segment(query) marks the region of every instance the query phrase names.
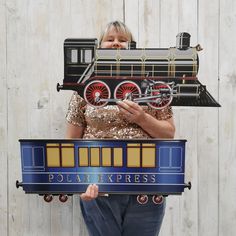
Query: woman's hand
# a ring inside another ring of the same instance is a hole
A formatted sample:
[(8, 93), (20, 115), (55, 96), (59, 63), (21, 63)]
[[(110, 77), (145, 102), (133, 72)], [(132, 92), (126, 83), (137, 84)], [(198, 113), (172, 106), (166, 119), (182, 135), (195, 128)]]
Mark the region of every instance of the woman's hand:
[(95, 184), (90, 184), (87, 188), (86, 192), (81, 194), (80, 197), (82, 200), (86, 201), (95, 200), (93, 199), (97, 198), (98, 194), (98, 186)]
[(138, 105), (138, 104), (128, 100), (118, 101), (117, 104), (122, 114), (123, 114), (126, 120), (132, 123), (136, 123), (139, 126), (147, 133), (153, 138), (174, 138), (175, 131), (175, 127), (173, 117), (170, 118), (165, 120), (157, 120), (156, 118), (149, 114), (144, 111), (141, 106)]
[(124, 100), (122, 101), (118, 101), (117, 104), (119, 108), (121, 113), (123, 114), (127, 121), (132, 122), (130, 123), (135, 123), (138, 125), (145, 121), (146, 116), (146, 112), (143, 110), (141, 106), (140, 106), (136, 103), (132, 101), (128, 100)]

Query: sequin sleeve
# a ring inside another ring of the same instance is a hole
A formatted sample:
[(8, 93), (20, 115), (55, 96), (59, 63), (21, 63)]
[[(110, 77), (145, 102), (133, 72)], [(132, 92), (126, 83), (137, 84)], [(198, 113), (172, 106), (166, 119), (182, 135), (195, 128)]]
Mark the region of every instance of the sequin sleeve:
[(77, 94), (77, 92), (74, 92), (71, 98), (69, 105), (68, 111), (66, 115), (66, 120), (70, 123), (77, 126), (86, 126), (86, 122), (84, 114), (85, 110), (86, 103), (82, 97)]
[(173, 118), (173, 112), (171, 107), (169, 105), (168, 107), (164, 107), (166, 108), (160, 110), (156, 110), (152, 109), (152, 111), (150, 113), (158, 120), (166, 120), (171, 118), (172, 116)]

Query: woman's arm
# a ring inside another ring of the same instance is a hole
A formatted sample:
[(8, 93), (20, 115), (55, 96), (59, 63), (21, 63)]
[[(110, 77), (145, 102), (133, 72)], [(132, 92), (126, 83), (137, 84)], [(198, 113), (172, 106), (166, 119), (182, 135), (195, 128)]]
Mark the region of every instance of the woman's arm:
[(144, 130), (153, 138), (174, 138), (175, 131), (175, 127), (173, 118), (172, 118), (165, 120), (158, 120), (156, 119), (152, 116), (146, 113), (145, 112), (144, 119), (142, 120), (138, 123), (137, 124)]
[(155, 138), (173, 138), (175, 133), (175, 127), (173, 118), (170, 118), (166, 120), (158, 120), (154, 117), (144, 111), (141, 106), (138, 105), (138, 104), (128, 100), (123, 100), (125, 101), (119, 102), (117, 103), (119, 107), (121, 112), (126, 118), (129, 122), (132, 122), (137, 124), (138, 125), (152, 137)]
[(83, 137), (84, 127), (80, 126), (77, 126), (70, 123), (67, 123), (66, 132), (66, 138), (81, 138)]

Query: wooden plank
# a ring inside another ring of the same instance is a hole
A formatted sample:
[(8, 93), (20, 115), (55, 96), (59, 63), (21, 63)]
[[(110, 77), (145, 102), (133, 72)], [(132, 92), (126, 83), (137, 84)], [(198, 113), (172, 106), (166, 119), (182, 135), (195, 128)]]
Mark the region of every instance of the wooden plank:
[[(123, 12), (123, 1), (110, 0), (106, 0), (92, 1), (94, 0), (83, 1), (71, 0), (71, 20), (72, 24), (71, 29), (71, 33), (70, 37), (95, 37), (99, 38), (101, 32), (104, 28), (107, 23), (111, 21), (118, 20), (124, 21)], [(82, 217), (80, 207), (79, 200), (79, 196), (73, 196), (73, 220), (72, 218), (73, 225), (73, 235), (79, 235), (83, 236), (88, 235), (87, 230)], [(65, 108), (67, 109), (67, 104), (64, 108), (60, 107), (61, 110)], [(69, 100), (66, 101), (69, 102)]]
[[(178, 1), (173, 1), (169, 0), (165, 1), (160, 0), (160, 7), (159, 5), (160, 10), (158, 16), (158, 21), (159, 34), (158, 32), (159, 40), (159, 47), (168, 47), (175, 46), (176, 36), (178, 32)], [(181, 233), (179, 225), (180, 225), (180, 218), (179, 214), (180, 210), (180, 197), (169, 196), (167, 199), (166, 211), (160, 235), (173, 235), (177, 236)], [(176, 126), (176, 128), (178, 131), (180, 127)], [(175, 119), (178, 125), (180, 122)]]
[[(30, 24), (29, 31), (29, 35), (30, 44), (29, 53), (32, 60), (35, 55), (39, 55), (37, 58), (37, 66), (33, 67), (29, 72), (35, 83), (30, 86), (31, 90), (31, 101), (29, 107), (31, 115), (29, 124), (30, 134), (30, 138), (64, 138), (63, 129), (61, 131), (57, 124), (60, 123), (62, 128), (65, 123), (65, 114), (61, 104), (65, 104), (65, 95), (56, 92), (56, 82), (62, 82), (63, 76), (63, 42), (70, 34), (70, 13), (71, 9), (70, 2), (66, 1), (54, 1), (50, 2), (40, 1), (31, 1), (28, 9), (29, 15), (27, 20)], [(42, 209), (40, 212), (42, 219), (36, 216), (34, 217), (35, 221), (32, 222), (29, 230), (33, 229), (37, 222), (45, 222), (45, 228), (37, 229), (41, 234), (52, 235), (64, 235), (73, 233), (72, 218), (72, 200), (63, 205), (59, 200), (57, 196), (55, 196), (52, 203), (48, 204), (43, 201), (42, 197), (39, 198), (38, 203)], [(63, 21), (62, 25), (58, 26), (59, 21)]]
[(236, 226), (234, 222), (236, 221), (236, 206), (235, 202), (236, 190), (236, 145), (235, 147), (236, 133), (236, 96), (235, 98), (236, 90), (236, 68), (235, 70), (236, 59), (235, 46), (236, 36), (235, 32), (236, 22), (235, 14), (236, 10), (236, 2), (232, 0), (228, 0), (224, 1), (220, 1), (220, 18), (219, 51), (220, 58), (219, 65), (219, 70), (220, 88), (219, 92), (220, 102), (222, 106), (219, 113), (219, 191), (219, 235), (236, 235)]
[(158, 47), (159, 43), (159, 17), (160, 5), (159, 1), (151, 0), (152, 1), (147, 0), (141, 1), (132, 0), (128, 0), (126, 1), (125, 2), (125, 17), (126, 23), (131, 29), (137, 42), (137, 47)]
[(6, 56), (6, 19), (5, 8), (6, 0), (0, 0), (0, 33), (1, 31), (0, 38), (0, 62), (1, 60), (0, 67), (0, 141), (0, 165), (1, 169), (0, 174), (1, 183), (0, 188), (0, 231), (2, 235), (7, 235), (8, 225), (8, 187), (7, 185), (8, 177), (7, 144), (7, 78), (6, 69), (7, 65)]
[[(47, 127), (47, 122), (46, 118), (40, 125), (41, 120), (36, 116), (33, 108), (36, 107), (35, 102), (37, 96), (40, 92), (42, 87), (33, 87), (42, 83), (42, 79), (49, 79), (42, 73), (45, 71), (45, 62), (47, 62), (44, 51), (42, 49), (46, 42), (45, 38), (47, 31), (45, 24), (47, 19), (43, 13), (42, 8), (46, 8), (43, 1), (22, 1), (20, 2), (12, 0), (7, 1), (7, 42), (8, 62), (7, 66), (8, 84), (8, 119), (9, 129), (8, 144), (9, 166), (9, 234), (12, 235), (37, 235), (41, 234), (46, 235), (50, 235), (50, 207), (45, 207), (41, 197), (40, 198), (36, 195), (25, 195), (22, 189), (16, 190), (15, 185), (16, 178), (21, 180), (20, 161), (20, 154), (18, 138), (43, 137), (44, 128), (41, 132), (40, 127)], [(37, 12), (43, 15), (38, 17)], [(37, 115), (42, 117), (42, 112)], [(40, 18), (44, 19), (41, 23)], [(41, 63), (43, 57), (44, 63)], [(37, 135), (33, 133), (34, 129)], [(31, 14), (35, 14), (33, 18)]]
[(21, 189), (16, 191), (15, 183), (16, 179), (21, 180), (20, 166), (19, 149), (18, 143), (17, 141), (20, 136), (27, 136), (27, 110), (25, 109), (27, 102), (27, 97), (22, 90), (25, 89), (25, 85), (24, 81), (25, 71), (21, 69), (26, 67), (22, 58), (26, 47), (22, 31), (25, 32), (25, 26), (23, 23), (22, 15), (24, 10), (25, 2), (21, 2), (21, 6), (20, 8), (16, 1), (6, 1), (6, 13), (7, 19), (6, 26), (7, 30), (6, 34), (7, 44), (7, 71), (8, 93), (8, 135), (7, 139), (8, 143), (7, 147), (8, 149), (8, 167), (9, 175), (8, 179), (9, 199), (8, 204), (9, 212), (8, 221), (9, 219), (8, 230), (8, 235), (23, 235), (23, 230), (28, 227), (24, 224), (24, 220), (28, 216), (23, 213), (27, 205), (27, 199)]
[[(53, 138), (61, 138), (65, 136), (65, 131), (66, 125), (65, 116), (72, 91), (63, 91), (57, 92), (56, 87), (57, 83), (62, 84), (64, 75), (64, 63), (63, 44), (65, 39), (72, 37), (72, 28), (74, 24), (72, 20), (72, 16), (71, 11), (74, 6), (68, 1), (58, 0), (60, 1), (49, 1), (49, 10), (50, 14), (49, 19), (49, 37), (48, 46), (49, 50), (48, 55), (48, 64), (49, 66), (48, 71), (49, 75), (48, 88), (48, 96), (50, 97), (50, 101), (47, 105), (49, 109), (51, 119), (50, 120), (50, 136)], [(77, 36), (75, 37), (86, 37), (85, 35)], [(57, 22), (61, 22), (58, 26)], [(44, 100), (42, 97), (42, 104)], [(48, 98), (44, 95), (45, 99)], [(57, 27), (54, 26), (57, 25)]]
[[(187, 107), (178, 109), (180, 122), (179, 137), (182, 138), (187, 139), (186, 148), (186, 173), (185, 180), (187, 184), (190, 180), (192, 185), (191, 190), (185, 189), (185, 193), (180, 199), (180, 210), (179, 214), (180, 218), (180, 235), (198, 235), (198, 172), (198, 162), (197, 155), (198, 149), (197, 145), (198, 141), (197, 132), (198, 129), (197, 124), (197, 108), (190, 107), (186, 108)], [(191, 36), (190, 45), (194, 47), (197, 43), (197, 29), (198, 25), (197, 18), (198, 10), (197, 1), (193, 0), (190, 1), (186, 0), (180, 0), (178, 7), (178, 32), (188, 32)]]
[(150, 1), (146, 0), (144, 1), (140, 1), (139, 6), (139, 42), (142, 47), (158, 47), (160, 44), (160, 25), (159, 21), (160, 17), (160, 2), (154, 0)]
[[(219, 215), (218, 206), (218, 197), (219, 185), (218, 180), (219, 176), (218, 169), (219, 168), (218, 163), (218, 148), (219, 144), (218, 135), (218, 127), (219, 123), (218, 116), (218, 108), (202, 108), (198, 110), (198, 163), (199, 173), (198, 178), (199, 182), (198, 184), (199, 188), (198, 193), (199, 203), (198, 207), (199, 231), (199, 235), (218, 235), (218, 219)], [(199, 0), (199, 22), (198, 26), (199, 32), (198, 39), (204, 49), (199, 53), (200, 59), (200, 68), (198, 77), (202, 83), (206, 85), (209, 92), (217, 99), (218, 97), (218, 40), (218, 32), (219, 28), (218, 24), (219, 20), (219, 1), (215, 0), (210, 2)]]
[(133, 37), (137, 44), (137, 47), (141, 46), (143, 46), (139, 44), (139, 0), (125, 0), (124, 5), (124, 17), (125, 23), (129, 28), (132, 33)]
[(166, 0), (161, 0), (160, 3), (159, 23), (160, 25), (160, 47), (166, 47), (175, 46), (176, 44), (176, 36), (178, 33), (178, 18), (179, 14), (178, 9), (178, 1)]
[(123, 1), (109, 0), (99, 0), (95, 1), (91, 0), (71, 0), (71, 16), (72, 28), (71, 37), (99, 37), (102, 30), (104, 29), (105, 25), (111, 21), (117, 20), (124, 21), (123, 14)]

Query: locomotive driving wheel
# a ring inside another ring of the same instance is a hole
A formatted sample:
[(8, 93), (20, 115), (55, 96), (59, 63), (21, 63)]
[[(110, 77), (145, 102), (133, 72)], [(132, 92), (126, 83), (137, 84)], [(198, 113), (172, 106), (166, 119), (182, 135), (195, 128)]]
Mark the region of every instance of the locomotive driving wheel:
[(137, 95), (141, 94), (141, 90), (137, 84), (131, 81), (124, 81), (117, 85), (114, 91), (114, 98), (120, 100), (128, 99), (131, 94), (135, 94)]
[(163, 82), (157, 82), (157, 83), (153, 85), (146, 90), (145, 94), (147, 97), (150, 96), (152, 97), (155, 96), (155, 98), (151, 98), (152, 102), (147, 103), (149, 106), (155, 109), (162, 109), (166, 107), (171, 103), (173, 98), (171, 94), (172, 89), (171, 88), (169, 85)]
[(108, 102), (109, 101), (99, 101), (102, 99), (110, 99), (110, 90), (107, 84), (102, 81), (95, 80), (97, 81), (92, 81), (89, 83), (87, 85), (84, 90), (84, 98), (86, 102), (95, 107), (101, 107), (105, 106)]

